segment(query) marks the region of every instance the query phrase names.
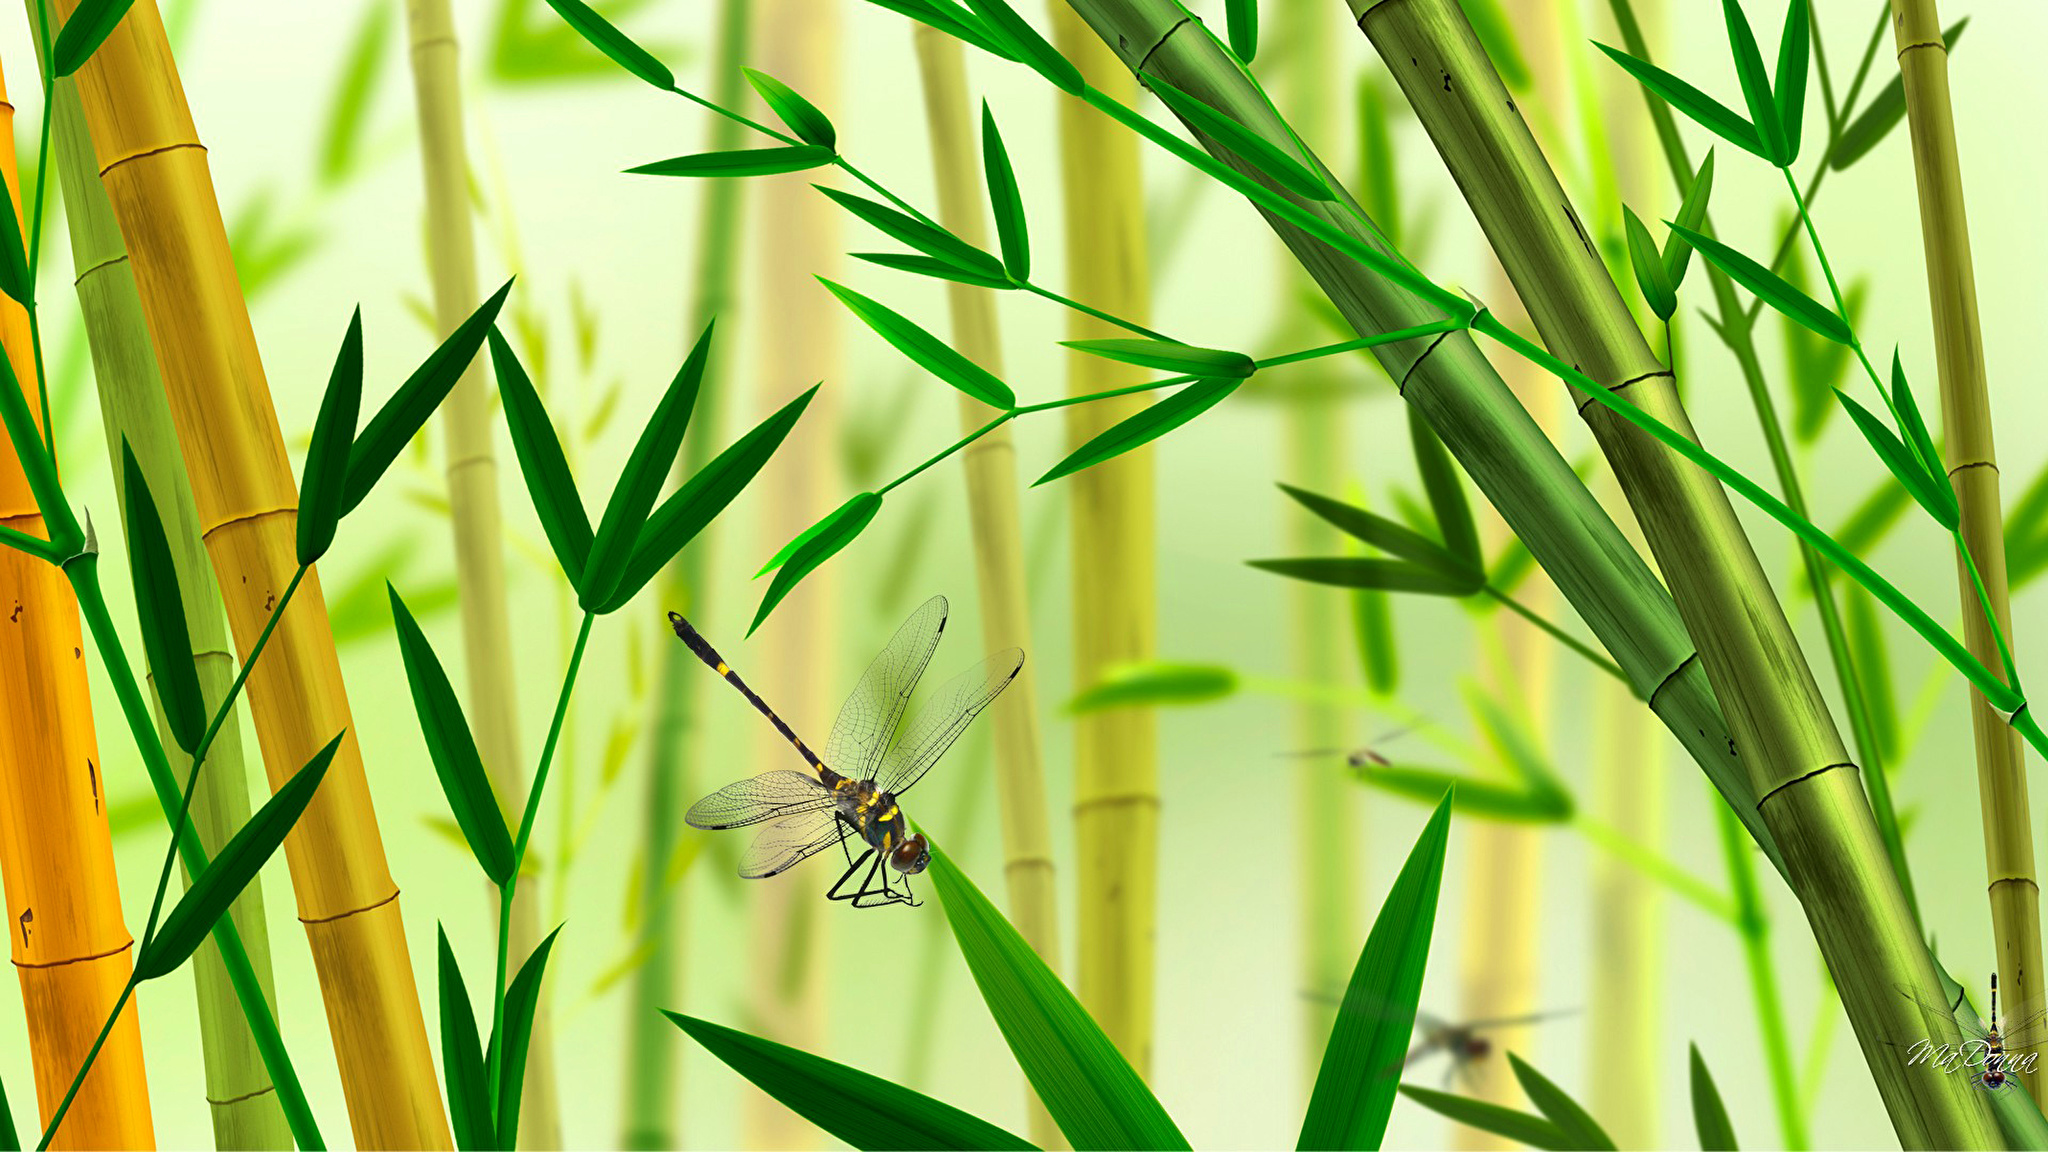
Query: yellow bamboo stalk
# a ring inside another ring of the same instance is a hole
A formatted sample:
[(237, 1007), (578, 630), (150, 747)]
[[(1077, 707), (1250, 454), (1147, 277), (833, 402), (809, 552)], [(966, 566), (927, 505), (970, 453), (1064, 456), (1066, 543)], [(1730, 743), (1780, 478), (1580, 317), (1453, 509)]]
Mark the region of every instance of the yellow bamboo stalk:
[[(490, 398), (479, 359), (457, 381), (441, 408), (468, 689), (467, 714), (495, 794), (514, 820), (524, 806), (528, 785), (518, 740), (511, 619), (507, 603), (496, 459), (490, 419)], [(448, 0), (407, 0), (408, 29), (427, 206), (427, 239), (437, 325), (442, 336), (452, 333), (482, 300), (478, 287), (456, 31)], [(519, 1146), (529, 1149), (560, 1148), (561, 1135), (548, 997), (543, 995), (536, 1010), (522, 1096)], [(537, 946), (537, 885), (522, 885), (514, 895), (509, 947), (516, 963)]]
[[(47, 1125), (132, 972), (132, 939), (124, 923), (105, 809), (105, 786), (96, 745), (78, 610), (66, 578), (56, 566), (9, 548), (0, 551), (0, 698), (7, 701), (8, 718), (0, 727), (0, 876), (4, 876), (11, 954), (21, 983), (39, 1115)], [(154, 1142), (136, 1005), (130, 1001), (104, 1045), (52, 1144), (59, 1148), (153, 1148)], [(46, 530), (17, 459), (0, 453), (0, 525), (43, 537)], [(0, 338), (17, 381), (32, 391), (36, 377), (27, 312), (14, 301), (0, 299)], [(20, 195), (12, 146), (14, 109), (0, 80), (0, 172), (16, 222), (21, 220)], [(30, 407), (40, 421), (40, 406), (30, 390)]]
[[(238, 646), (251, 646), (295, 569), (296, 489), (205, 160), (154, 0), (139, 0), (77, 77), (102, 176), (124, 235), (184, 454), (205, 539)], [(337, 733), (346, 733), (321, 788), (284, 846), (323, 993), (354, 1136), (363, 1147), (449, 1147), (450, 1141), (403, 931), (396, 886), (388, 872), (317, 572), (308, 574), (248, 680), (247, 691), (272, 787), (284, 782)], [(69, 17), (76, 0), (58, 0), (59, 17)]]
[[(1961, 513), (1961, 531), (2003, 635), (2013, 644), (2000, 493), (1973, 266), (1948, 81), (1948, 57), (1935, 0), (1892, 0), (1891, 6), (1910, 129), (1937, 356), (1945, 460)], [(2025, 1019), (2043, 1006), (2040, 894), (2034, 859), (2023, 746), (2019, 734), (1973, 689), (1970, 694), (1990, 901), (2000, 983), (2011, 1019)], [(1997, 639), (1987, 622), (1967, 565), (1959, 552), (1957, 563), (1966, 642), (1972, 654), (1992, 668), (2001, 667)], [(2039, 1097), (2039, 1073), (2030, 1068), (2018, 1074), (2027, 1089)]]
[[(1151, 1056), (1159, 804), (1155, 717), (1146, 709), (1117, 709), (1077, 717), (1075, 772), (1080, 999), (1141, 1076), (1148, 1073)], [(1145, 447), (1066, 480), (1072, 503), (1075, 684), (1093, 684), (1114, 664), (1148, 658), (1154, 651), (1154, 477), (1151, 450)], [(1149, 309), (1143, 197), (1135, 137), (1077, 101), (1062, 100), (1059, 107), (1067, 274), (1072, 296), (1141, 324)], [(1127, 103), (1136, 99), (1136, 81), (1069, 6), (1055, 4), (1052, 10), (1055, 46), (1098, 88)], [(1068, 436), (1075, 447), (1153, 401), (1141, 395), (1068, 408)], [(1124, 386), (1150, 378), (1146, 370), (1091, 357), (1070, 358), (1069, 391), (1076, 395)], [(1128, 335), (1094, 319), (1074, 314), (1069, 334), (1076, 339)]]

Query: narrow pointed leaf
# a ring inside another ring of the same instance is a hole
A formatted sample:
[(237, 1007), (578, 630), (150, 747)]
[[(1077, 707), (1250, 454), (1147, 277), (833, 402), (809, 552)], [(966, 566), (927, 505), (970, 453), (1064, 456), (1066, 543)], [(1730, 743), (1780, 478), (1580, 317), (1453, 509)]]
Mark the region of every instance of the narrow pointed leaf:
[(524, 1076), (545, 965), (554, 942), (560, 931), (559, 925), (543, 939), (521, 966), (505, 992), (504, 1038), (493, 1036), (489, 1049), (499, 1062), (495, 1128), (497, 1149), (518, 1148), (518, 1126)]
[(1441, 441), (1412, 405), (1407, 412), (1413, 452), (1438, 530), (1448, 550), (1476, 571), (1483, 571), (1484, 557), (1473, 516), (1458, 467)]
[(973, 398), (998, 409), (1008, 410), (1016, 406), (1015, 395), (1005, 383), (913, 322), (876, 301), (821, 277), (820, 281), (867, 326), (928, 372)]
[(900, 253), (874, 253), (856, 252), (850, 254), (853, 258), (903, 272), (995, 290), (1014, 290), (1018, 285), (1006, 278), (993, 277), (929, 256)]
[(1075, 1149), (1188, 1149), (1188, 1142), (1155, 1097), (1074, 996), (944, 851), (933, 843), (929, 873), (961, 953), (994, 1020), (1042, 1103)]
[(1938, 478), (1945, 484), (1947, 480), (1947, 472), (1937, 447), (1930, 434), (1908, 384), (1899, 355), (1896, 348), (1890, 374), (1892, 403), (1897, 412), (1907, 445), (1923, 465), (1931, 479)]
[(1515, 1075), (1529, 1099), (1564, 1133), (1569, 1147), (1597, 1152), (1615, 1152), (1616, 1147), (1612, 1140), (1576, 1101), (1511, 1051), (1508, 1058)]
[(1321, 175), (1290, 153), (1292, 141), (1284, 148), (1242, 124), (1228, 114), (1152, 75), (1146, 75), (1145, 82), (1171, 110), (1197, 132), (1212, 139), (1280, 186), (1297, 195), (1313, 201), (1330, 201), (1335, 195)]
[(1425, 825), (1379, 911), (1359, 957), (1327, 1043), (1298, 1140), (1299, 1149), (1379, 1148), (1392, 1107), (1398, 1079), (1385, 1072), (1404, 1063), (1424, 974), (1446, 854), (1452, 794), (1446, 793)]
[(716, 323), (708, 324), (664, 395), (627, 460), (593, 538), (589, 558), (579, 588), (579, 604), (589, 611), (604, 603), (619, 584), (632, 551), (674, 463), (689, 424), (703, 380)]
[[(1829, 166), (1838, 171), (1845, 170), (1859, 160), (1890, 134), (1905, 117), (1906, 107), (1901, 74), (1894, 73), (1886, 84), (1834, 142), (1827, 159)], [(1969, 22), (1969, 17), (1963, 17), (1944, 31), (1945, 45), (1951, 53)]]
[(1714, 1081), (1696, 1043), (1690, 1045), (1690, 1080), (1693, 1117), (1702, 1152), (1737, 1152), (1738, 1146), (1732, 1125)]
[(1749, 257), (1722, 243), (1676, 223), (1667, 222), (1715, 266), (1780, 313), (1821, 335), (1844, 345), (1854, 345), (1854, 335), (1844, 320), (1831, 309), (1815, 300)]
[(817, 184), (818, 190), (856, 216), (890, 237), (940, 261), (955, 265), (964, 271), (996, 280), (1004, 280), (1004, 265), (993, 256), (960, 240), (949, 232), (926, 223), (885, 204)]
[(979, 16), (997, 39), (1009, 47), (1014, 58), (1032, 68), (1057, 87), (1071, 95), (1081, 95), (1086, 85), (1077, 67), (1069, 62), (1004, 0), (967, 0), (968, 7)]
[(5, 1093), (4, 1086), (0, 1086), (0, 1152), (20, 1152), (19, 1133), (11, 1113), (11, 1109)]
[(492, 361), (513, 445), (527, 489), (548, 542), (572, 588), (580, 587), (594, 534), (554, 427), (531, 381), (508, 342), (494, 327), (490, 334)]
[(387, 585), (392, 615), (418, 721), (441, 787), (474, 858), (493, 884), (503, 885), (513, 871), (513, 849), (502, 811), (493, 792), (462, 709), (443, 668), (426, 637), (398, 594)]
[(827, 116), (811, 102), (775, 77), (751, 68), (741, 68), (745, 77), (770, 110), (800, 139), (809, 144), (828, 149), (836, 148), (836, 130)]
[(447, 1084), (449, 1114), (456, 1146), (464, 1152), (498, 1147), (491, 1112), (492, 1104), (477, 1023), (461, 972), (443, 927), (438, 932), (438, 981), (440, 1030), (444, 1076)]
[(1723, 0), (1722, 6), (1737, 74), (1751, 121), (1763, 146), (1763, 157), (1781, 166), (1788, 163), (1782, 125), (1770, 88), (1770, 82), (1756, 39), (1738, 0)]
[(1239, 688), (1239, 678), (1233, 670), (1225, 666), (1150, 660), (1112, 666), (1104, 670), (1100, 678), (1067, 702), (1066, 711), (1074, 715), (1135, 707), (1182, 706), (1206, 703), (1233, 695)]
[[(1679, 224), (1696, 233), (1704, 226), (1713, 182), (1714, 168), (1714, 151), (1709, 149), (1683, 199), (1676, 219)], [(1673, 232), (1667, 239), (1662, 252), (1662, 261), (1666, 278), (1674, 293), (1681, 287), (1688, 268), (1693, 247), (1683, 235)]]
[(58, 78), (70, 76), (86, 63), (111, 34), (132, 6), (133, 0), (82, 0), (58, 32), (51, 50), (52, 72)]
[(1103, 358), (1181, 375), (1193, 375), (1214, 378), (1249, 378), (1258, 368), (1249, 356), (1238, 352), (1143, 338), (1113, 338), (1061, 341), (1064, 346)]
[(816, 168), (831, 163), (835, 154), (829, 147), (806, 145), (727, 150), (686, 155), (653, 162), (626, 169), (625, 173), (677, 177), (741, 177), (773, 175)]
[(1484, 575), (1434, 541), (1402, 525), (1363, 509), (1282, 483), (1278, 486), (1288, 495), (1321, 518), (1358, 540), (1393, 555), (1465, 580), (1484, 580)]
[(642, 80), (660, 89), (673, 90), (675, 77), (666, 66), (580, 0), (547, 0), (548, 4), (581, 36), (605, 55)]
[(1354, 590), (1350, 596), (1353, 631), (1361, 669), (1368, 690), (1379, 697), (1391, 696), (1400, 685), (1400, 666), (1388, 596), (1382, 590)]
[(1148, 443), (1192, 420), (1230, 395), (1242, 382), (1237, 379), (1197, 380), (1168, 398), (1126, 418), (1095, 436), (1034, 482), (1035, 487), (1096, 465)]
[(1266, 559), (1246, 561), (1252, 567), (1293, 579), (1350, 588), (1414, 593), (1460, 598), (1476, 593), (1483, 584), (1483, 579), (1467, 575), (1457, 575), (1405, 561), (1357, 557)]
[(1473, 688), (1465, 693), (1467, 702), (1480, 729), (1502, 764), (1530, 790), (1561, 801), (1567, 815), (1575, 804), (1566, 785), (1553, 769), (1538, 742), (1532, 739), (1524, 724), (1491, 694)]
[(1399, 1091), (1410, 1099), (1456, 1122), (1539, 1149), (1563, 1151), (1572, 1147), (1561, 1130), (1548, 1119), (1484, 1101), (1404, 1084)]
[(343, 488), (341, 512), (344, 516), (360, 504), (380, 477), (423, 426), (475, 358), (514, 284), (510, 279), (456, 328), (395, 392), (352, 442)]
[(1031, 267), (1026, 217), (1014, 169), (989, 106), (983, 102), (982, 138), (984, 169), (1004, 266), (1010, 277), (1018, 281), (1028, 281)]
[(1254, 61), (1259, 43), (1259, 24), (1257, 0), (1226, 0), (1226, 22), (1228, 41), (1231, 50), (1241, 62), (1248, 65)]
[(1721, 138), (1753, 154), (1770, 159), (1755, 127), (1736, 113), (1685, 81), (1649, 63), (1602, 44), (1595, 45), (1651, 92), (1675, 109)]
[(314, 796), (343, 738), (339, 733), (264, 803), (210, 862), (175, 905), (135, 962), (138, 981), (165, 976), (180, 967), (209, 935), (215, 925), (280, 846)]
[(189, 754), (194, 753), (210, 719), (200, 688), (174, 559), (159, 512), (137, 460), (124, 437), (122, 441), (125, 507), (130, 571), (147, 662), (159, 702), (177, 745)]
[(1036, 1146), (1006, 1131), (940, 1101), (862, 1071), (755, 1036), (666, 1010), (663, 1014), (719, 1060), (790, 1109), (856, 1149), (1030, 1149)]
[(900, 13), (937, 29), (965, 43), (1003, 59), (1021, 62), (1017, 52), (1001, 41), (980, 17), (949, 0), (868, 0), (876, 6)]
[(304, 468), (297, 519), (297, 562), (307, 566), (321, 557), (332, 544), (341, 514), (347, 468), (358, 421), (364, 366), (361, 314), (359, 306), (355, 311), (334, 364), (314, 428)]
[(1781, 38), (1773, 86), (1773, 93), (1785, 146), (1784, 166), (1796, 161), (1800, 148), (1810, 52), (1810, 16), (1808, 0), (1788, 0), (1787, 18)]
[(33, 306), (34, 295), (21, 225), (13, 211), (0, 213), (0, 292), (26, 307)]
[(1360, 783), (1419, 803), (1434, 804), (1451, 789), (1451, 810), (1455, 815), (1497, 822), (1532, 824), (1564, 822), (1574, 814), (1573, 804), (1556, 793), (1518, 785), (1506, 785), (1493, 781), (1400, 763), (1384, 765), (1367, 763), (1354, 770)]
[(1947, 479), (1930, 477), (1925, 468), (1900, 439), (1873, 414), (1845, 393), (1837, 391), (1839, 399), (1883, 463), (1931, 517), (1951, 529), (1955, 526), (1950, 510), (1953, 501), (1952, 490), (1946, 500), (1938, 489), (1947, 487)]
[(769, 588), (748, 631), (748, 636), (760, 626), (779, 603), (807, 575), (854, 540), (874, 518), (882, 504), (882, 497), (872, 492), (863, 492), (852, 498), (798, 539), (803, 542), (779, 562)]
[(1660, 252), (1654, 240), (1634, 212), (1624, 205), (1624, 220), (1627, 248), (1634, 277), (1647, 305), (1661, 321), (1669, 321), (1677, 308), (1676, 296)]

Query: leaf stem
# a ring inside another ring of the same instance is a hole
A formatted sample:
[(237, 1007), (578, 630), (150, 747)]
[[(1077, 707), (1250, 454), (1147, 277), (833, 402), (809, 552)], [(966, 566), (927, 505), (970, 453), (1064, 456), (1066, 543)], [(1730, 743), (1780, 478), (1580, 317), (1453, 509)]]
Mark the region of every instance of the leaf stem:
[(1177, 343), (1172, 338), (1142, 325), (1071, 299), (1029, 281), (1018, 281), (1019, 285), (1027, 291), (1070, 309), (1147, 338), (1170, 343)]
[(1487, 583), (1480, 591), (1516, 613), (1601, 670), (1628, 686), (1630, 682), (1625, 672), (1608, 658), (1563, 630), (1513, 597)]

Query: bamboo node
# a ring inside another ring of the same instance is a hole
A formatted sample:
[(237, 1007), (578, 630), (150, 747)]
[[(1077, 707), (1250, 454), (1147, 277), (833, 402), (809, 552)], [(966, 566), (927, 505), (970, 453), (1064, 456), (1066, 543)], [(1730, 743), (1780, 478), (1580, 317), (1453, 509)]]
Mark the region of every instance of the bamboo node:
[(259, 1089), (224, 1099), (216, 1099), (209, 1096), (205, 1098), (209, 1105), (218, 1107), (231, 1105), (243, 1102), (275, 1091), (274, 1085), (266, 1085)]
[(1170, 27), (1159, 38), (1143, 55), (1133, 67), (1133, 71), (1138, 74), (1141, 80), (1146, 66), (1151, 58), (1166, 42), (1176, 32), (1192, 20), (1192, 16), (1184, 15), (1180, 20)]
[(2000, 885), (2011, 884), (2024, 884), (2033, 888), (2038, 892), (2039, 885), (2034, 877), (2027, 875), (1994, 876), (1987, 884), (1987, 891), (1995, 892)]
[(203, 153), (207, 151), (204, 145), (196, 141), (183, 141), (140, 151), (116, 158), (100, 169), (100, 174), (103, 179), (116, 168), (129, 162), (184, 149), (195, 149)]
[(1449, 330), (1438, 334), (1417, 358), (1406, 369), (1397, 384), (1397, 395), (1405, 396), (1405, 389), (1410, 378), (1423, 364), (1432, 353), (1452, 334)]
[(1857, 765), (1851, 761), (1828, 764), (1785, 781), (1773, 788), (1758, 799), (1757, 806), (1760, 811), (1765, 802), (1773, 796), (1795, 785), (1815, 778), (1836, 768), (1856, 769)]
[(88, 277), (95, 273), (117, 265), (126, 263), (130, 260), (128, 254), (124, 248), (118, 255), (91, 265), (78, 272), (74, 277), (74, 287), (82, 285)]
[(1127, 792), (1105, 794), (1076, 801), (1073, 810), (1077, 816), (1098, 808), (1133, 807), (1150, 807), (1157, 810), (1162, 803), (1156, 793)]
[(1687, 667), (1699, 659), (1699, 652), (1695, 648), (1665, 675), (1652, 690), (1644, 701), (1651, 711), (1655, 711), (1658, 695), (1684, 672)]
[(17, 968), (48, 969), (74, 964), (84, 963), (116, 956), (132, 948), (134, 940), (130, 939), (113, 949), (81, 956), (45, 962), (32, 962), (17, 959), (12, 962)]
[(310, 925), (331, 923), (355, 915), (374, 910), (397, 901), (400, 892), (395, 886), (390, 895), (363, 906), (338, 913), (330, 916), (318, 917), (297, 917), (302, 924)]

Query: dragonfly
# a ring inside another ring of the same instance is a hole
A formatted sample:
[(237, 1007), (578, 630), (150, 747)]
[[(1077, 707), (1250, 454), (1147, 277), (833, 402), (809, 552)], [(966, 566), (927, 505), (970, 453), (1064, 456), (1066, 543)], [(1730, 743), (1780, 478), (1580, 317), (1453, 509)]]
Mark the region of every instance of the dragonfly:
[[(840, 847), (848, 866), (826, 895), (862, 908), (917, 903), (908, 878), (926, 870), (930, 848), (922, 833), (911, 834), (898, 798), (914, 786), (1021, 670), (1025, 653), (1014, 648), (996, 653), (942, 686), (898, 736), (899, 723), (944, 631), (949, 602), (936, 595), (913, 612), (868, 667), (838, 714), (821, 757), (741, 679), (680, 613), (668, 614), (675, 633), (694, 653), (738, 691), (801, 756), (808, 770), (778, 769), (736, 781), (697, 801), (684, 816), (691, 827), (713, 831), (763, 825), (738, 865), (741, 878), (763, 879), (781, 874), (814, 855)], [(848, 843), (863, 846), (857, 858)]]
[[(1447, 1090), (1455, 1077), (1461, 1077), (1476, 1090), (1478, 1086), (1473, 1080), (1473, 1069), (1493, 1053), (1493, 1041), (1485, 1033), (1575, 1014), (1577, 1009), (1540, 1012), (1509, 1017), (1453, 1022), (1419, 1009), (1413, 1015), (1420, 1038), (1404, 1057), (1380, 1071), (1377, 1078), (1396, 1076), (1404, 1070), (1439, 1053), (1450, 1056), (1442, 1080)], [(1310, 998), (1335, 1006), (1341, 1005), (1343, 998), (1332, 994), (1309, 993)], [(1362, 1010), (1382, 1018), (1391, 1018), (1397, 1015), (1390, 1010), (1382, 1012), (1368, 1006)]]
[(1304, 758), (1343, 755), (1348, 766), (1354, 769), (1361, 769), (1370, 764), (1387, 767), (1392, 764), (1380, 750), (1385, 745), (1415, 730), (1419, 725), (1409, 724), (1388, 731), (1364, 745), (1353, 748), (1322, 748), (1280, 753), (1280, 755)]
[(1887, 1041), (1893, 1047), (1906, 1050), (1908, 1064), (1928, 1063), (1944, 1071), (1952, 1071), (1958, 1064), (1975, 1071), (1970, 1081), (1973, 1086), (1993, 1091), (2017, 1085), (2013, 1073), (2030, 1071), (2038, 1057), (2037, 1049), (2048, 1047), (2048, 1008), (2017, 1022), (2007, 1021), (2003, 1030), (1999, 1021), (1997, 975), (1992, 972), (1990, 980), (1990, 1021), (1973, 1020), (1971, 1013), (1962, 1013), (1961, 992), (1952, 1004), (1933, 999), (1910, 985), (1899, 984), (1899, 989), (1939, 1020), (1953, 1018), (1964, 1039), (1960, 1049), (1949, 1050), (1925, 1038), (1910, 1045)]

